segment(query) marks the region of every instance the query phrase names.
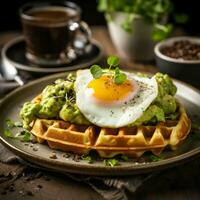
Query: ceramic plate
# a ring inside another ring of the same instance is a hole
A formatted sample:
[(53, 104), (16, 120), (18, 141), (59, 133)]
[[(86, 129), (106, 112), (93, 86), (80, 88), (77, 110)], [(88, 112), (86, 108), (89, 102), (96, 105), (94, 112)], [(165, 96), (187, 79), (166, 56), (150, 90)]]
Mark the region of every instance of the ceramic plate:
[[(0, 136), (2, 143), (14, 152), (23, 158), (31, 162), (52, 170), (93, 175), (123, 175), (144, 173), (156, 170), (174, 166), (188, 160), (196, 155), (200, 152), (200, 139), (195, 139), (190, 133), (189, 136), (177, 151), (165, 151), (163, 154), (163, 159), (159, 161), (146, 161), (143, 159), (136, 161), (131, 159), (127, 161), (120, 161), (118, 166), (112, 167), (104, 166), (102, 160), (97, 159), (91, 164), (84, 160), (76, 160), (74, 153), (69, 157), (63, 157), (63, 152), (59, 151), (55, 151), (58, 159), (51, 159), (50, 156), (52, 154), (53, 150), (49, 148), (46, 144), (40, 144), (24, 143), (18, 140), (4, 137), (3, 133), (6, 128), (5, 120), (9, 118), (16, 121), (20, 121), (19, 112), (24, 102), (30, 100), (39, 93), (40, 93), (42, 88), (51, 83), (56, 79), (64, 77), (68, 74), (61, 74), (53, 75), (39, 79), (28, 84), (27, 85), (17, 89), (8, 95), (0, 104)], [(194, 88), (178, 81), (175, 82), (178, 88), (177, 98), (182, 102), (186, 109), (190, 118), (196, 121), (200, 121), (200, 93)]]
[[(102, 48), (100, 44), (95, 40), (92, 40), (91, 49), (89, 52), (83, 55), (78, 57), (73, 61), (68, 64), (57, 66), (47, 67), (34, 65), (28, 61), (26, 57), (25, 56), (25, 41), (23, 36), (19, 36), (6, 44), (3, 48), (2, 51), (2, 59), (4, 64), (9, 63), (16, 67), (16, 69), (28, 72), (35, 74), (48, 74), (52, 73), (63, 72), (71, 70), (75, 70), (77, 69), (91, 66), (93, 63), (97, 63), (99, 61), (103, 54)], [(6, 66), (5, 69), (6, 71)]]

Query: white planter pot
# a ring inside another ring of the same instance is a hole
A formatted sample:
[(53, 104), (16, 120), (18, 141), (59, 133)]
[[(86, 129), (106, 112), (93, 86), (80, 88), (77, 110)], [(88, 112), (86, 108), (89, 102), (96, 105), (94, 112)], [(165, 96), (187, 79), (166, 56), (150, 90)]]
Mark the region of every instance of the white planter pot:
[(142, 16), (137, 15), (134, 19), (132, 23), (132, 32), (130, 33), (126, 32), (122, 27), (123, 22), (127, 19), (128, 14), (121, 12), (112, 12), (114, 13), (110, 13), (111, 20), (108, 21), (108, 27), (111, 38), (114, 44), (122, 56), (127, 58), (139, 61), (148, 61), (153, 60), (154, 56), (154, 52), (153, 51), (155, 43), (151, 38), (151, 34), (153, 29), (152, 25), (143, 20)]

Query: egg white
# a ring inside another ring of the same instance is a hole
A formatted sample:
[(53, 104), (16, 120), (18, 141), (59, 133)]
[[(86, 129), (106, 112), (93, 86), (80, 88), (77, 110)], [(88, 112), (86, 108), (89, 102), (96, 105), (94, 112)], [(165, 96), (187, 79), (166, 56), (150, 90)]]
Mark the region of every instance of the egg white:
[(86, 118), (92, 123), (98, 126), (103, 127), (117, 128), (126, 126), (132, 123), (142, 116), (143, 113), (158, 95), (158, 88), (157, 83), (155, 77), (149, 78), (137, 76), (136, 74), (125, 72), (127, 74), (128, 78), (136, 81), (138, 89), (136, 95), (133, 95), (133, 98), (127, 100), (120, 105), (118, 104), (113, 104), (108, 106), (103, 104), (98, 103), (94, 97), (90, 94), (88, 94), (88, 86), (89, 82), (93, 79), (92, 75), (89, 70), (79, 70), (77, 73), (77, 77), (75, 82), (76, 102), (77, 106)]

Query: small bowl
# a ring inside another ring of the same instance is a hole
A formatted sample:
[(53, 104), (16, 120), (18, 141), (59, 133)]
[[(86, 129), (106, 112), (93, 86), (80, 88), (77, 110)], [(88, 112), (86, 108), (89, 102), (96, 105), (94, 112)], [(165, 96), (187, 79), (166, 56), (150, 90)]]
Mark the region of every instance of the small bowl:
[(156, 64), (160, 72), (169, 74), (169, 75), (173, 77), (187, 82), (195, 86), (200, 87), (200, 60), (187, 60), (172, 58), (165, 55), (161, 52), (161, 49), (166, 46), (171, 46), (174, 42), (184, 40), (190, 41), (191, 42), (200, 44), (200, 38), (184, 36), (185, 37), (178, 37), (170, 38), (158, 43), (155, 47), (154, 50), (156, 62)]

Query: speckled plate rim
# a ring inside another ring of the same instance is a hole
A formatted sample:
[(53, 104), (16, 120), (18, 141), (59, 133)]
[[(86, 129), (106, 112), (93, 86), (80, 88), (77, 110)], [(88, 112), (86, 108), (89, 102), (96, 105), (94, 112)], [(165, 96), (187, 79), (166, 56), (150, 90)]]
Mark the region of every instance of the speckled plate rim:
[(99, 49), (99, 53), (96, 56), (91, 58), (90, 61), (74, 65), (70, 65), (63, 67), (58, 67), (60, 66), (54, 67), (48, 67), (50, 68), (44, 67), (34, 67), (25, 65), (14, 61), (7, 56), (8, 49), (20, 42), (24, 41), (24, 36), (19, 36), (6, 43), (2, 49), (1, 56), (2, 54), (2, 59), (7, 61), (17, 68), (17, 69), (26, 71), (30, 72), (39, 73), (56, 73), (68, 71), (72, 70), (76, 70), (81, 68), (85, 68), (90, 66), (94, 63), (97, 63), (103, 56), (103, 49), (101, 44), (96, 40), (92, 39), (91, 43)]
[[(63, 162), (40, 157), (36, 157), (33, 153), (28, 153), (14, 146), (7, 141), (0, 135), (0, 141), (14, 153), (29, 161), (38, 165), (54, 171), (77, 173), (81, 174), (90, 175), (97, 175), (101, 176), (106, 175), (113, 176), (137, 174), (141, 174), (176, 166), (191, 159), (200, 154), (200, 146), (194, 149), (180, 155), (167, 159), (143, 164), (142, 162), (136, 165), (130, 163), (130, 166), (120, 166), (110, 167), (102, 166), (86, 165), (80, 162), (78, 163), (67, 163)], [(48, 81), (50, 79), (54, 79), (62, 77), (68, 73), (60, 73), (58, 74), (50, 75), (31, 82), (26, 85), (16, 89), (6, 96), (0, 103), (0, 108), (5, 104), (7, 100), (8, 100), (23, 90), (28, 89), (26, 88), (32, 87), (36, 84), (44, 81)], [(175, 82), (188, 88), (195, 91), (200, 96), (200, 91), (197, 89), (181, 81), (175, 80)], [(70, 71), (73, 72), (75, 71)]]

